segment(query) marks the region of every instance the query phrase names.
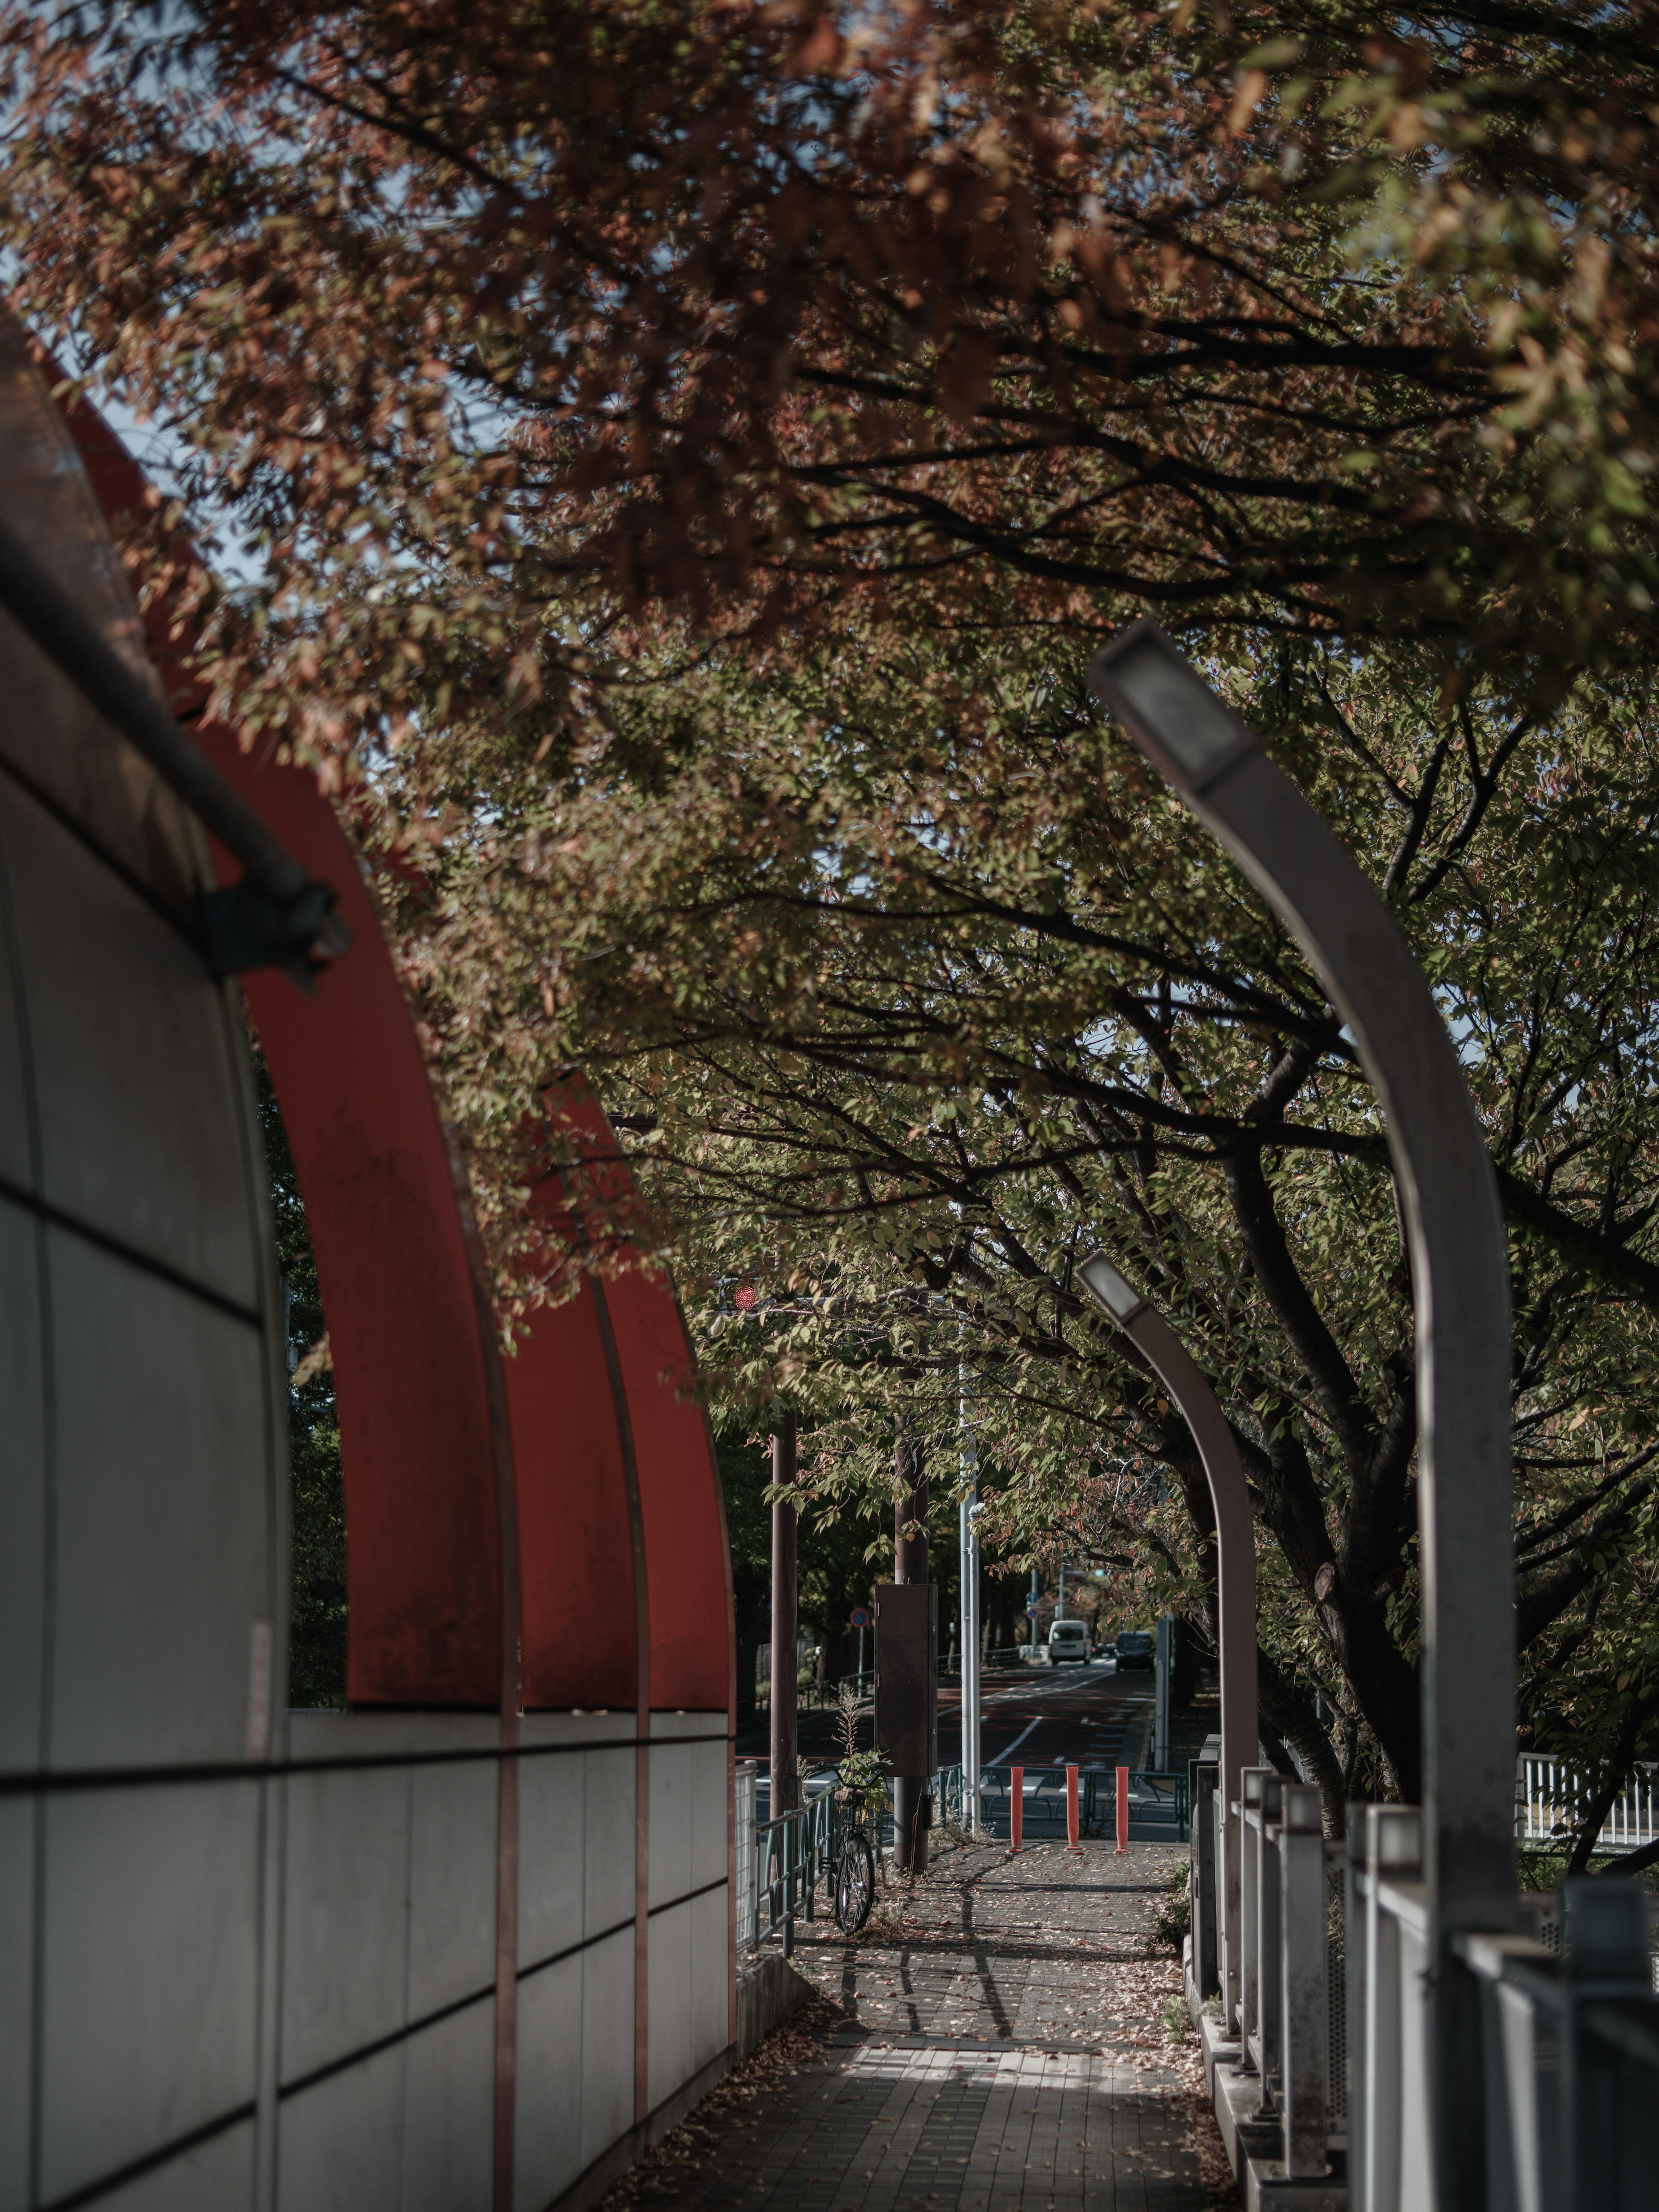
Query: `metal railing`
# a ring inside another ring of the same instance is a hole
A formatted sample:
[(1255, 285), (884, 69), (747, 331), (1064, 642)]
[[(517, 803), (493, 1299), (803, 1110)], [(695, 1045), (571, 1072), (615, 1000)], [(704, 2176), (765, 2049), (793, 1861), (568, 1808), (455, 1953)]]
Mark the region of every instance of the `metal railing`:
[[(873, 1697), (875, 1679), (874, 1664), (822, 1683), (808, 1674), (798, 1681), (797, 1698), (799, 1710), (825, 1710), (836, 1705), (840, 1690), (849, 1686), (861, 1699)], [(1046, 1645), (988, 1648), (981, 1656), (982, 1668), (1014, 1667), (1030, 1663), (1023, 1656), (1033, 1647), (1046, 1652)], [(961, 1671), (959, 1662), (954, 1662), (944, 1654), (937, 1660), (939, 1680), (958, 1680)], [(769, 1704), (769, 1682), (763, 1680), (757, 1684), (757, 1709), (765, 1709)]]
[[(1322, 1836), (1319, 1792), (1263, 1767), (1244, 1769), (1241, 1800), (1222, 1805), (1212, 1760), (1194, 1764), (1189, 2002), (1218, 1996), (1222, 2019), (1211, 2033), (1212, 2082), (1224, 2135), (1263, 2179), (1345, 2182), (1348, 2212), (1629, 2212), (1653, 2203), (1659, 2152), (1659, 1966), (1653, 1949), (1655, 1902), (1637, 1881), (1601, 1875), (1569, 1880), (1561, 1893), (1522, 1894), (1492, 1916), (1505, 1924), (1454, 1937), (1454, 1954), (1470, 1972), (1470, 2008), (1464, 2032), (1479, 2045), (1484, 2091), (1478, 2108), (1458, 2113), (1457, 2139), (1442, 2161), (1431, 2138), (1430, 1923), (1420, 1813), (1413, 1807), (1352, 1805), (1343, 1842)], [(1238, 1957), (1227, 1959), (1217, 1900), (1231, 1870), (1240, 1887)], [(1449, 2198), (1436, 2179), (1448, 2166), (1456, 2178)]]
[[(834, 1786), (817, 1791), (801, 1808), (762, 1822), (755, 1819), (757, 1768), (754, 1761), (740, 1761), (737, 1767), (734, 1808), (737, 1832), (738, 1943), (744, 1948), (780, 1935), (787, 1954), (793, 1953), (795, 1922), (816, 1920), (821, 1889), (826, 1910), (842, 1839), (845, 1814)], [(1020, 1772), (1023, 1825), (1028, 1840), (1066, 1832), (1066, 1771), (1064, 1766), (1021, 1769), (1006, 1765), (982, 1769), (979, 1816), (972, 1832), (995, 1838), (1008, 1835), (1012, 1775)], [(1130, 1838), (1138, 1841), (1187, 1841), (1190, 1820), (1187, 1776), (1131, 1770), (1128, 1795)], [(1085, 1765), (1079, 1769), (1079, 1825), (1082, 1836), (1099, 1839), (1115, 1832), (1117, 1768)], [(933, 1827), (966, 1834), (970, 1826), (963, 1768), (958, 1763), (939, 1770), (930, 1782)], [(884, 1853), (891, 1847), (891, 1811), (883, 1813), (878, 1840)]]

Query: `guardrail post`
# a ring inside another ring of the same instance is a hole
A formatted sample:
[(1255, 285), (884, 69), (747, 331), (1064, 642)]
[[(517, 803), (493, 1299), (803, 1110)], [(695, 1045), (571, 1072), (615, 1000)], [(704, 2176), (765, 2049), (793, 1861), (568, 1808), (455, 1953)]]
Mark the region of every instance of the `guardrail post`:
[(1066, 1790), (1067, 1850), (1080, 1852), (1079, 1794), (1079, 1767), (1073, 1764), (1066, 1767)]
[(1023, 1836), (1023, 1795), (1024, 1767), (1016, 1766), (1010, 1769), (1009, 1794), (1011, 1840), (1011, 1851), (1017, 1853), (1021, 1850)]
[(1344, 1894), (1346, 2033), (1347, 2074), (1347, 2212), (1365, 2212), (1366, 2200), (1361, 2136), (1368, 2010), (1367, 1991), (1370, 1965), (1364, 1940), (1366, 1807), (1352, 1802), (1346, 1807), (1346, 1854)]
[(1383, 1906), (1380, 1889), (1388, 1881), (1413, 1881), (1421, 1877), (1422, 1820), (1418, 1808), (1371, 1805), (1364, 1808), (1365, 1845), (1363, 1947), (1365, 2014), (1362, 2066), (1350, 2061), (1350, 2175), (1358, 2174), (1358, 2203), (1368, 2212), (1415, 2212), (1402, 2205), (1403, 2138), (1407, 2109), (1425, 2125), (1426, 2083), (1408, 2083), (1404, 2076), (1409, 2047), (1421, 2055), (1421, 2032), (1408, 2034), (1404, 2005), (1422, 2001), (1419, 1989), (1404, 1990), (1400, 1923)]
[(1116, 1770), (1116, 1853), (1126, 1854), (1128, 1847), (1128, 1814), (1129, 1769), (1120, 1765)]
[(1570, 2212), (1647, 2212), (1659, 2182), (1659, 2004), (1654, 2003), (1649, 1951), (1648, 1902), (1644, 1886), (1636, 1881), (1579, 1876), (1564, 1884), (1564, 1977), (1567, 2000), (1560, 2057)]
[(1261, 1947), (1259, 1908), (1259, 1865), (1261, 1854), (1261, 1825), (1263, 1780), (1273, 1770), (1250, 1766), (1241, 1771), (1242, 1796), (1235, 1808), (1240, 1850), (1241, 1942), (1238, 2030), (1243, 2068), (1251, 2073), (1258, 2070), (1253, 2045), (1259, 2040)]
[(1285, 2167), (1291, 2178), (1322, 2176), (1328, 2170), (1329, 2041), (1328, 1981), (1327, 1877), (1319, 1793), (1315, 1788), (1285, 1783), (1281, 1790), (1280, 1869)]
[[(1227, 2033), (1237, 2040), (1240, 2033), (1240, 1997), (1242, 1960), (1242, 1916), (1239, 1865), (1241, 1854), (1237, 1814), (1231, 1814), (1224, 1784), (1220, 1780), (1212, 1799), (1215, 1879), (1216, 1963), (1224, 2022)], [(1224, 1904), (1230, 1886), (1235, 1908), (1235, 1923), (1230, 1929)]]
[(1267, 2118), (1281, 2109), (1283, 2078), (1283, 1994), (1281, 1903), (1279, 1849), (1283, 1780), (1274, 1770), (1260, 1770), (1260, 1830), (1256, 1869), (1258, 1954), (1256, 1984), (1259, 2021), (1257, 2056), (1261, 2087), (1261, 2114)]
[(1190, 1763), (1190, 1825), (1189, 1884), (1192, 1971), (1194, 1992), (1200, 2001), (1218, 1992), (1221, 1985), (1218, 1954), (1216, 1832), (1215, 1802), (1218, 1774), (1218, 1765), (1207, 1759)]

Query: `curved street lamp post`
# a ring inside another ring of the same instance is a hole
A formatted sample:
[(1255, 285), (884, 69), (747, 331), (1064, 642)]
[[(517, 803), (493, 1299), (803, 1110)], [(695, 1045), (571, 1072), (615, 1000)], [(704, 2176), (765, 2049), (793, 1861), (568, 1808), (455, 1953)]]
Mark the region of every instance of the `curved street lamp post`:
[(1131, 1287), (1103, 1252), (1097, 1252), (1078, 1271), (1085, 1288), (1140, 1352), (1168, 1390), (1191, 1431), (1204, 1468), (1214, 1511), (1217, 1534), (1219, 1680), (1221, 1717), (1220, 1783), (1224, 1837), (1221, 1874), (1224, 2014), (1230, 2026), (1236, 2012), (1240, 1951), (1240, 1856), (1231, 1808), (1242, 1797), (1241, 1770), (1256, 1763), (1258, 1747), (1255, 1574), (1253, 1517), (1246, 1480), (1234, 1436), (1212, 1389), (1164, 1317)]
[(1514, 1834), (1515, 1673), (1508, 1285), (1501, 1216), (1489, 1156), (1455, 1049), (1424, 976), (1382, 900), (1326, 823), (1155, 623), (1146, 617), (1121, 632), (1091, 663), (1090, 683), (1139, 749), (1244, 871), (1297, 939), (1349, 1031), (1382, 1108), (1407, 1230), (1414, 1296), (1418, 1424), (1425, 1874), (1430, 1960), (1425, 2080), (1432, 2101), (1436, 2198), (1442, 2208), (1485, 2203), (1484, 2147), (1468, 2117), (1481, 2111), (1483, 2058), (1479, 1988), (1453, 1946), (1460, 1932), (1510, 1930), (1517, 1917)]

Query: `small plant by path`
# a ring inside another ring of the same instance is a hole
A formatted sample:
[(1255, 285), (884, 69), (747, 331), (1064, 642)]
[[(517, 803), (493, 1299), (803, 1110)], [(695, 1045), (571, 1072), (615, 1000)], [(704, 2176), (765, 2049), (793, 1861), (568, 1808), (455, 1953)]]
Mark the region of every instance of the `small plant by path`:
[(1155, 1939), (1179, 1953), (1190, 1929), (1189, 1865), (1184, 1861), (1174, 1863), (1169, 1870), (1170, 1896), (1155, 1908), (1151, 1919), (1151, 1929)]

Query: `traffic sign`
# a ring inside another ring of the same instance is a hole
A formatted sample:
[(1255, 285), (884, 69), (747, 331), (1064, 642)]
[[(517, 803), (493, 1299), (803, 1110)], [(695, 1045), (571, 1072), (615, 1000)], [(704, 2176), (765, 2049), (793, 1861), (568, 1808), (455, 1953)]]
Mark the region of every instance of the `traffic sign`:
[(1028, 1616), (1033, 1619), (1036, 1618), (1039, 1611), (1039, 1604), (1037, 1600), (1028, 1600), (1025, 1609)]
[(856, 1607), (852, 1610), (851, 1623), (854, 1627), (863, 1629), (870, 1624), (870, 1615), (868, 1610), (861, 1607)]

